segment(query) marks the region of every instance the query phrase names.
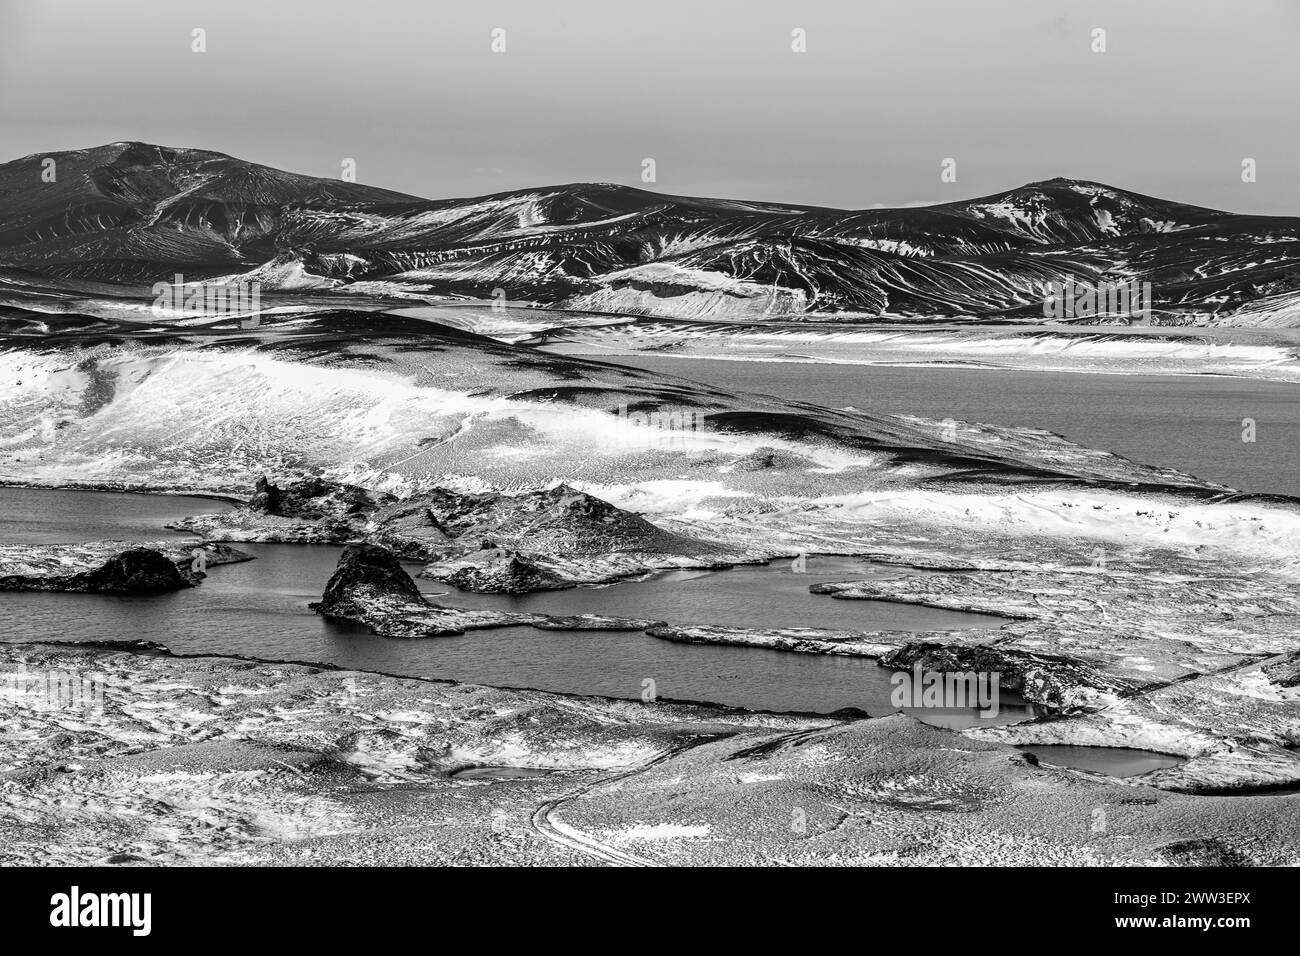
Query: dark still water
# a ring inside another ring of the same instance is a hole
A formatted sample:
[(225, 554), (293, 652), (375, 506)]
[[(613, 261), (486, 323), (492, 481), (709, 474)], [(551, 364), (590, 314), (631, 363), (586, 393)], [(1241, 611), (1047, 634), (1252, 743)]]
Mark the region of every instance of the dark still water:
[(788, 560), (720, 572), (675, 571), (601, 588), (585, 588), (520, 595), (467, 594), (439, 582), (417, 579), (419, 586), (435, 601), (466, 607), (555, 614), (594, 613), (664, 621), (681, 625), (715, 625), (759, 628), (812, 627), (846, 631), (875, 630), (946, 630), (999, 626), (1007, 620), (987, 615), (957, 612), (889, 602), (838, 600), (808, 593), (810, 584), (898, 575), (899, 568), (878, 566), (860, 559), (827, 556), (807, 558), (807, 572), (796, 573)]
[(1118, 777), (1136, 776), (1155, 770), (1173, 767), (1185, 762), (1186, 758), (1174, 755), (1126, 748), (1060, 745), (1023, 745), (1017, 748), (1032, 754), (1045, 764), (1051, 764), (1100, 773)]
[[(237, 544), (257, 560), (213, 567), (200, 587), (166, 595), (138, 597), (44, 593), (0, 593), (0, 640), (151, 640), (184, 654), (211, 653), (306, 661), (411, 676), (639, 699), (646, 680), (653, 680), (658, 697), (709, 701), (757, 709), (828, 712), (851, 705), (875, 714), (890, 712), (890, 671), (864, 659), (667, 642), (636, 632), (553, 632), (524, 627), (480, 630), (460, 636), (401, 641), (379, 637), (358, 626), (329, 622), (309, 611), (306, 604), (319, 598), (342, 549), (330, 546)], [(999, 625), (1001, 619), (877, 602), (840, 601), (807, 593), (809, 583), (872, 575), (871, 566), (845, 559), (808, 559), (808, 574), (796, 574), (785, 564), (698, 575), (670, 574), (642, 582), (516, 598), (461, 594), (439, 583), (417, 579), (434, 600), (454, 605), (512, 607), (573, 613), (590, 612), (666, 619), (681, 623), (710, 622), (761, 627), (818, 626), (845, 629), (934, 629)], [(0, 489), (0, 506), (8, 516), (3, 545), (91, 539), (76, 522), (121, 498), (132, 498), (133, 517), (116, 523), (115, 537), (158, 538), (160, 523), (176, 518), (176, 499), (68, 491), (36, 493), (26, 489)], [(917, 710), (920, 719), (951, 726), (1018, 720), (1030, 715), (1022, 702), (1003, 691), (997, 718), (979, 718), (973, 711)], [(193, 511), (214, 511), (214, 501), (200, 501)]]
[[(593, 357), (736, 390), (756, 392), (838, 408), (850, 406), (871, 414), (902, 414), (1040, 428), (1059, 433), (1081, 445), (1107, 450), (1142, 463), (1171, 467), (1245, 491), (1300, 496), (1300, 385), (1203, 376), (1117, 375), (1046, 372), (707, 360), (643, 354)], [(1255, 443), (1242, 442), (1243, 420), (1255, 421)]]
[(71, 543), (101, 540), (157, 540), (186, 537), (185, 533), (167, 530), (164, 526), (187, 516), (203, 513), (218, 513), (230, 510), (231, 504), (216, 499), (184, 496), (0, 487), (0, 544), (34, 544)]

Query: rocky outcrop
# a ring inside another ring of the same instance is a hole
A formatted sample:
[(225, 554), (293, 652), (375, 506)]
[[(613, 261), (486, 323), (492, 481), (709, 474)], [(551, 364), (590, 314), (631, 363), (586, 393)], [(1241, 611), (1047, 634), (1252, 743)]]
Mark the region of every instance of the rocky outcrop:
[(383, 548), (366, 544), (354, 544), (345, 549), (319, 603), (312, 607), (324, 614), (346, 617), (372, 612), (384, 606), (403, 607), (410, 604), (423, 605), (424, 600), (414, 582), (401, 566), (397, 556)]
[(159, 552), (144, 548), (131, 548), (116, 554), (98, 568), (71, 576), (67, 590), (106, 593), (154, 593), (171, 591), (194, 585), (198, 581), (191, 575), (182, 573), (175, 563)]
[(424, 598), (394, 552), (365, 543), (350, 545), (345, 549), (320, 601), (312, 604), (310, 608), (326, 617), (363, 623), (382, 636), (411, 638), (457, 635), (471, 629), (526, 625), (551, 630), (642, 630), (656, 622), (589, 615), (567, 616), (460, 609), (431, 603)]
[(264, 475), (255, 484), (254, 494), (246, 506), (251, 510), (271, 515), (307, 519), (331, 519), (340, 520), (371, 514), (379, 502), (365, 489), (312, 476), (291, 483), (282, 488), (271, 483)]
[(113, 594), (141, 594), (162, 593), (194, 586), (205, 576), (193, 554), (196, 549), (203, 550), (203, 563), (210, 565), (248, 560), (249, 556), (224, 546), (207, 544), (163, 543), (138, 545), (122, 542), (92, 542), (83, 544), (0, 546), (0, 591), (52, 591)]
[(462, 548), (440, 529), (422, 497), (386, 508), (373, 522), (366, 535), (366, 540), (391, 550), (408, 560), (425, 561), (448, 554), (459, 552)]
[(500, 492), (462, 493), (441, 487), (377, 514), (369, 537), (405, 555), (438, 563), (493, 548), (525, 555), (591, 557), (622, 553), (659, 553), (686, 556), (721, 551), (719, 546), (660, 529), (645, 519), (566, 485), (514, 494)]
[(735, 550), (719, 543), (666, 530), (641, 517), (565, 484), (508, 496), (498, 492), (465, 495), (441, 488), (426, 498), (428, 522), (423, 528), (406, 530), (427, 544), (432, 559), (421, 574), (465, 589), (511, 593), (608, 582), (651, 571), (682, 568), (722, 568), (768, 560), (772, 554)]
[(715, 553), (721, 549), (713, 543), (662, 530), (645, 519), (564, 484), (510, 496), (495, 492), (483, 494), (459, 494), (441, 489), (428, 498), (428, 509), (436, 527), (468, 550), (481, 547), (485, 540), (498, 547), (526, 552), (588, 555), (627, 552), (691, 555)]
[(344, 543), (361, 539), (364, 535), (370, 518), (380, 506), (393, 500), (389, 495), (375, 495), (360, 487), (311, 476), (279, 486), (262, 476), (256, 483), (253, 494), (244, 506), (223, 513), (192, 516), (170, 525), (172, 529), (188, 531), (216, 540), (255, 542), (315, 543)]
[(1052, 712), (1059, 712), (1073, 706), (1082, 691), (1090, 691), (1098, 695), (1130, 692), (1141, 686), (1141, 682), (1109, 677), (1084, 662), (1058, 656), (1039, 654), (974, 643), (913, 640), (880, 657), (881, 665), (907, 671), (917, 666), (928, 672), (953, 673), (972, 671), (1000, 674), (1000, 686)]
[(722, 568), (767, 560), (772, 554), (736, 550), (718, 543), (666, 530), (633, 513), (566, 485), (514, 494), (500, 492), (460, 493), (443, 487), (403, 500), (314, 476), (278, 486), (261, 477), (248, 504), (227, 513), (189, 517), (171, 526), (217, 540), (304, 543), (371, 543), (406, 559), (428, 562), (421, 574), (473, 592), (523, 593), (611, 581), (656, 570), (680, 568)]
[(467, 558), (453, 571), (436, 575), (438, 579), (450, 584), (460, 590), (479, 593), (521, 594), (545, 590), (556, 590), (574, 587), (575, 583), (514, 552), (491, 548), (477, 552)]

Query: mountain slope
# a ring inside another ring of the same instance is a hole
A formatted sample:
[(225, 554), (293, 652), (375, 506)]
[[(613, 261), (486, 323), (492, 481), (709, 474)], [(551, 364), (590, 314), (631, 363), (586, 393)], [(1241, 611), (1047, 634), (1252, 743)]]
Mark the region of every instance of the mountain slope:
[(611, 184), (573, 184), (436, 202), (359, 184), (291, 174), (209, 151), (117, 143), (55, 154), (57, 181), (43, 182), (40, 154), (0, 165), (0, 267), (32, 271), (53, 284), (74, 280), (115, 284), (127, 295), (181, 272), (187, 282), (234, 277), (260, 281), (265, 290), (313, 289), (398, 296), (499, 297), (589, 310), (692, 317), (950, 317), (1039, 322), (1045, 290), (1055, 282), (1150, 281), (1157, 322), (1185, 322), (1202, 313), (1284, 321), (1295, 310), (1256, 304), (1300, 288), (1300, 219), (1244, 216), (1152, 198), (1091, 182), (1055, 178), (987, 197), (920, 208), (851, 210), (672, 196)]

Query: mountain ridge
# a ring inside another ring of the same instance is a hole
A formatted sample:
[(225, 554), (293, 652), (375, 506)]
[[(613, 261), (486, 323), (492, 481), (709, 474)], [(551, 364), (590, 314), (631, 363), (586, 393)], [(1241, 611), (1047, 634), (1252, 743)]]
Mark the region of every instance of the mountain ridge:
[[(347, 184), (365, 189), (378, 190), (393, 196), (418, 202), (437, 203), (466, 203), (497, 197), (537, 192), (571, 190), (585, 188), (606, 188), (671, 201), (731, 202), (748, 206), (778, 208), (797, 211), (845, 213), (875, 211), (892, 211), (953, 206), (997, 198), (1019, 190), (1049, 186), (1070, 186), (1095, 187), (1156, 202), (1168, 202), (1189, 208), (1209, 211), (1225, 215), (1245, 215), (1189, 203), (1158, 199), (1152, 196), (1099, 181), (1063, 176), (1027, 182), (999, 192), (963, 200), (927, 203), (920, 205), (841, 207), (768, 200), (733, 199), (727, 200), (661, 192), (607, 180), (578, 180), (546, 186), (533, 186), (487, 193), (451, 196), (434, 199), (358, 183)], [(84, 154), (97, 153), (119, 147), (129, 150), (152, 150), (164, 153), (201, 155), (210, 159), (225, 160), (248, 167), (254, 167), (297, 178), (335, 184), (342, 182), (336, 179), (286, 171), (270, 165), (240, 158), (217, 150), (198, 147), (169, 146), (136, 140), (120, 140), (95, 146), (32, 153), (0, 163), (0, 173), (11, 165)]]
[[(919, 207), (844, 209), (666, 194), (613, 183), (572, 183), (450, 199), (426, 199), (373, 186), (287, 172), (210, 150), (122, 141), (101, 146), (29, 156), (0, 165), (0, 267), (37, 272), (54, 283), (74, 279), (140, 287), (181, 274), (189, 281), (254, 277), (266, 287), (412, 298), (445, 297), (491, 298), (604, 312), (722, 318), (955, 317), (1033, 321), (1052, 282), (1151, 282), (1162, 322), (1184, 323), (1197, 315), (1234, 316), (1267, 299), (1270, 322), (1289, 322), (1300, 283), (1300, 218), (1242, 215), (1148, 196), (1093, 181), (1054, 177), (985, 196)], [(55, 182), (40, 178), (46, 159), (55, 160)]]

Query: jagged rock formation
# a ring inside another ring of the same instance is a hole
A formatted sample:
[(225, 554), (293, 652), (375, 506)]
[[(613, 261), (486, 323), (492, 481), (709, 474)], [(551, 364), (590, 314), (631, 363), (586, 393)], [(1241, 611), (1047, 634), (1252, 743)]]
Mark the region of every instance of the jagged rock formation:
[(684, 554), (707, 553), (712, 545), (659, 529), (646, 520), (562, 483), (556, 487), (507, 496), (498, 493), (460, 494), (442, 489), (430, 495), (427, 506), (434, 526), (464, 549), (480, 549), (484, 544), (539, 553), (595, 555), (617, 552), (638, 552)]
[(525, 625), (546, 629), (643, 630), (654, 622), (589, 615), (569, 616), (467, 610), (433, 604), (424, 598), (393, 552), (373, 544), (351, 544), (345, 549), (320, 601), (310, 607), (324, 616), (363, 623), (380, 635), (392, 637), (430, 637), (462, 634), (468, 629)]
[(422, 605), (424, 600), (415, 584), (402, 567), (397, 557), (387, 550), (368, 544), (354, 544), (346, 548), (326, 587), (321, 601), (312, 608), (329, 616), (352, 617), (375, 612), (384, 606), (392, 605), (401, 607), (412, 603)]
[(255, 484), (254, 494), (247, 504), (249, 509), (270, 515), (308, 519), (330, 519), (342, 521), (353, 516), (367, 514), (377, 506), (376, 498), (359, 487), (332, 482), (316, 476), (308, 477), (292, 483), (283, 488), (272, 484), (263, 475)]
[(514, 552), (488, 547), (460, 561), (456, 570), (441, 575), (439, 579), (463, 591), (486, 593), (521, 594), (544, 590), (555, 590), (574, 587), (575, 583)]
[(771, 555), (736, 551), (723, 545), (664, 530), (645, 519), (562, 483), (552, 488), (507, 495), (498, 493), (460, 494), (443, 489), (432, 493), (427, 502), (428, 521), (434, 535), (429, 548), (437, 556), (421, 574), (473, 590), (495, 590), (498, 585), (518, 589), (532, 583), (530, 590), (606, 582), (652, 570), (671, 568), (718, 568), (765, 560)]
[(770, 555), (730, 550), (722, 545), (663, 530), (643, 518), (566, 485), (509, 495), (499, 492), (464, 494), (442, 489), (400, 501), (353, 486), (312, 477), (278, 486), (262, 477), (248, 505), (226, 513), (189, 517), (171, 526), (220, 540), (313, 543), (371, 542), (408, 559), (430, 561), (421, 573), (468, 591), (516, 593), (571, 587), (580, 583), (598, 583), (665, 567), (716, 568), (766, 559)]
[(173, 529), (187, 531), (212, 539), (230, 541), (308, 543), (342, 543), (360, 539), (364, 533), (367, 519), (384, 502), (391, 500), (389, 496), (376, 496), (359, 487), (311, 476), (278, 486), (262, 475), (256, 482), (253, 495), (243, 507), (222, 513), (193, 516), (169, 525)]

